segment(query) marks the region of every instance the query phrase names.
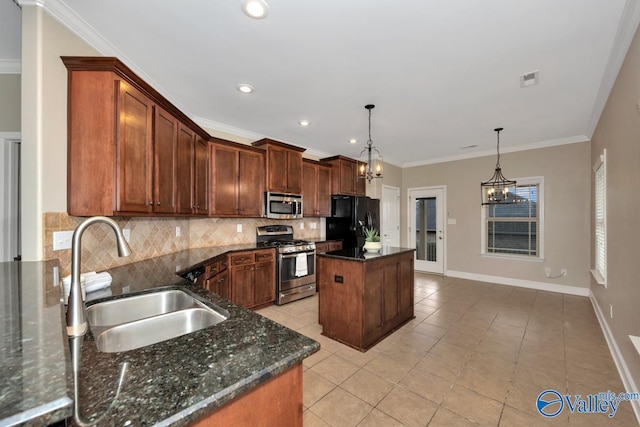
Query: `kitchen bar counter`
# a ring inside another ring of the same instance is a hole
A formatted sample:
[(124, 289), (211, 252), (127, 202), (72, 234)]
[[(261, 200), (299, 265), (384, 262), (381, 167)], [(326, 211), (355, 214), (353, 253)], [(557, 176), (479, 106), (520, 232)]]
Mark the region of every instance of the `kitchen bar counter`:
[(357, 249), (340, 250), (317, 255), (317, 280), (320, 288), (319, 297), (319, 322), (323, 328), (323, 335), (351, 346), (361, 351), (366, 351), (395, 330), (414, 317), (414, 249), (391, 247), (383, 247), (380, 252), (363, 252)]
[[(228, 311), (230, 315), (226, 321), (212, 327), (136, 350), (119, 353), (102, 353), (97, 351), (93, 336), (89, 333), (82, 338), (78, 402), (80, 415), (86, 420), (98, 420), (98, 425), (187, 425), (291, 368), (319, 349), (317, 342), (217, 296), (176, 275), (185, 273), (224, 253), (252, 249), (254, 245), (233, 246), (188, 250), (126, 265), (109, 270), (113, 278), (110, 288), (102, 291), (95, 301), (165, 288), (184, 289)], [(64, 311), (60, 303), (60, 287), (54, 287), (56, 262), (0, 263), (0, 285), (5, 297), (2, 316), (4, 340), (0, 344), (0, 351), (7, 362), (0, 373), (3, 386), (0, 407), (0, 425), (27, 423), (31, 425), (43, 425), (71, 417), (73, 409), (73, 387), (68, 341), (66, 337)], [(122, 368), (126, 364), (119, 391)]]

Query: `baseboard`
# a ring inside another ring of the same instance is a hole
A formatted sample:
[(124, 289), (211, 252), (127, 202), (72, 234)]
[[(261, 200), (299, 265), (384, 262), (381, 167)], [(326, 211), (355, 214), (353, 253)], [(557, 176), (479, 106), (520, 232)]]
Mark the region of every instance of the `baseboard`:
[[(624, 386), (626, 392), (638, 392), (638, 389), (630, 373), (627, 365), (621, 353), (614, 337), (610, 329), (606, 320), (606, 317), (598, 304), (594, 294), (589, 289), (589, 298), (593, 306), (597, 318), (599, 322), (604, 335)], [(630, 403), (633, 409), (639, 424), (640, 424), (640, 401), (636, 400), (632, 400)]]
[(479, 281), (525, 288), (546, 291), (566, 294), (580, 296), (589, 297), (590, 289), (576, 286), (560, 285), (526, 280), (479, 274), (448, 270), (445, 273), (446, 276), (471, 280)]

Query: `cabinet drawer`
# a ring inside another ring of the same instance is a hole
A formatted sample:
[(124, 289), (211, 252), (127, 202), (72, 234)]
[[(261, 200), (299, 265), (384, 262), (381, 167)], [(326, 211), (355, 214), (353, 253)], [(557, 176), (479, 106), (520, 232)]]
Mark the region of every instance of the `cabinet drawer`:
[(243, 265), (250, 264), (254, 263), (254, 254), (251, 252), (244, 252), (242, 253), (237, 253), (229, 256), (230, 260), (230, 265), (233, 266)]
[(268, 250), (264, 251), (257, 251), (253, 254), (255, 254), (255, 262), (262, 262), (271, 261), (275, 259), (275, 254), (274, 250)]
[(206, 265), (205, 274), (206, 277), (210, 277), (219, 273), (227, 269), (228, 265), (227, 257), (225, 256), (213, 260), (210, 264)]

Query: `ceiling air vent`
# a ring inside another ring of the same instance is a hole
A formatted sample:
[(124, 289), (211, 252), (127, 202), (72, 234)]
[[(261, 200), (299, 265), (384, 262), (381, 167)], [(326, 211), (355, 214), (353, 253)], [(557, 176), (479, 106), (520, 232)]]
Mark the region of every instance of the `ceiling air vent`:
[(538, 84), (539, 80), (539, 70), (537, 70), (532, 72), (526, 73), (520, 76), (520, 85), (524, 88)]

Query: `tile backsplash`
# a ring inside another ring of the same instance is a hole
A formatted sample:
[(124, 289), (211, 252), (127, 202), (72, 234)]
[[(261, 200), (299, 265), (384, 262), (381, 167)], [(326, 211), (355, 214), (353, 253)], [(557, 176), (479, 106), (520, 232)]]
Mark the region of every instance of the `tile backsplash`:
[[(284, 222), (270, 219), (238, 218), (173, 218), (113, 217), (122, 229), (130, 229), (131, 256), (123, 258), (117, 256), (114, 233), (106, 224), (94, 224), (85, 230), (82, 239), (82, 271), (102, 271), (113, 267), (179, 251), (184, 249), (250, 243), (256, 242), (255, 229), (259, 226)], [(71, 250), (53, 251), (53, 231), (73, 231), (85, 218), (69, 216), (66, 212), (48, 212), (43, 214), (44, 234), (43, 233), (44, 259), (59, 259), (63, 277), (71, 273)], [(307, 218), (299, 220), (285, 221), (294, 227), (294, 237), (300, 239), (320, 239), (322, 224), (319, 218)], [(180, 236), (176, 237), (176, 227), (180, 227)], [(238, 223), (242, 225), (242, 232), (237, 232)], [(316, 229), (311, 229), (311, 224), (316, 224)], [(304, 224), (304, 229), (300, 229), (300, 224)]]

